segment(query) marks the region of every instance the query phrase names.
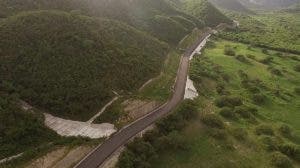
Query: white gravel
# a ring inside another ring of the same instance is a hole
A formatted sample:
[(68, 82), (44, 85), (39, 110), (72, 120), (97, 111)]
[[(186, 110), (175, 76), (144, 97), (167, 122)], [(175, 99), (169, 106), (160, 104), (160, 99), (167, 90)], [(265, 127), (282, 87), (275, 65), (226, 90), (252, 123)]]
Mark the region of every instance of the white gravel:
[[(199, 95), (194, 85), (192, 80), (191, 80), (188, 75), (186, 82), (186, 86), (185, 90), (184, 99), (194, 99), (199, 96)], [(195, 54), (201, 54), (201, 50), (206, 44), (208, 40), (211, 35), (209, 34), (198, 46), (193, 52), (190, 57), (190, 60), (192, 60)]]
[(184, 98), (185, 99), (193, 99), (199, 96), (197, 91), (195, 87), (194, 86), (193, 82), (189, 77), (189, 75), (187, 78), (185, 91)]
[(190, 58), (190, 60), (192, 60), (195, 54), (201, 54), (200, 50), (201, 52), (201, 50), (206, 44), (208, 40), (211, 35), (209, 34), (198, 46), (191, 55)]
[(68, 120), (53, 116), (53, 115), (46, 113), (44, 113), (45, 117), (45, 125), (59, 134), (59, 135), (64, 136), (79, 136), (92, 138), (96, 138), (107, 137), (116, 132), (116, 130), (113, 124), (106, 123), (98, 124), (93, 124), (86, 122), (82, 122), (78, 121)]

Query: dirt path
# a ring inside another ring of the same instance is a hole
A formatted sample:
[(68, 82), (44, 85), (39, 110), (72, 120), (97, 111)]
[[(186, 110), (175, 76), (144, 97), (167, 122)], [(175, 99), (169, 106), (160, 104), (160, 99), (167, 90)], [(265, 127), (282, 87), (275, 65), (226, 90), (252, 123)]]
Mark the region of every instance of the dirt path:
[(106, 109), (108, 107), (114, 102), (117, 100), (118, 100), (119, 96), (114, 97), (110, 102), (109, 102), (95, 115), (90, 119), (86, 122), (90, 124), (93, 123), (93, 121), (103, 113)]

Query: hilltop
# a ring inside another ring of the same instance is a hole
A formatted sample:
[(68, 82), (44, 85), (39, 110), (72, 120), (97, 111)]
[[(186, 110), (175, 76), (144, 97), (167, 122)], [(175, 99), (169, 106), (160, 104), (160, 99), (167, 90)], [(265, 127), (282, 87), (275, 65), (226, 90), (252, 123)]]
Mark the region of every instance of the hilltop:
[(222, 9), (228, 10), (231, 11), (246, 13), (253, 13), (253, 12), (243, 5), (240, 1), (236, 0), (209, 0), (209, 2), (210, 2), (216, 6)]
[(181, 2), (181, 8), (189, 14), (199, 19), (202, 19), (206, 25), (211, 26), (216, 26), (220, 23), (231, 23), (231, 20), (221, 12), (214, 6), (209, 2), (206, 0), (185, 0)]
[(241, 3), (245, 5), (245, 6), (249, 8), (260, 9), (275, 9), (286, 8), (293, 5), (300, 2), (298, 1), (300, 0), (240, 0)]
[(29, 1), (15, 2), (5, 0), (1, 0), (0, 3), (2, 7), (0, 16), (5, 17), (24, 11), (41, 10), (57, 10), (76, 13), (93, 17), (102, 17), (120, 21), (128, 24), (136, 28), (149, 33), (159, 39), (175, 45), (184, 36), (195, 27), (202, 27), (204, 26), (201, 21), (193, 17), (175, 9), (163, 0), (155, 0), (151, 1), (145, 0), (113, 0), (109, 1), (103, 0), (91, 0), (87, 1), (81, 0), (65, 0), (61, 1), (57, 0), (52, 1), (38, 0), (33, 3)]

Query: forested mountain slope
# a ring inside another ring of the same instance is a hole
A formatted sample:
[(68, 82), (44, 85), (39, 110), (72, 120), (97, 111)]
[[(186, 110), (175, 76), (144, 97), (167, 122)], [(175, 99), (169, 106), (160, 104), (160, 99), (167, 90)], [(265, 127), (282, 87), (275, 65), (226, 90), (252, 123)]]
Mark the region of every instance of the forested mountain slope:
[(37, 148), (42, 144), (46, 144), (52, 141), (52, 140), (58, 136), (53, 132), (46, 128), (43, 123), (43, 118), (42, 114), (39, 114), (32, 111), (25, 111), (20, 108), (17, 102), (18, 96), (14, 94), (5, 94), (2, 92), (0, 92), (0, 160), (6, 157), (14, 155), (22, 152), (31, 148)]
[[(77, 13), (95, 17), (104, 17), (124, 22), (138, 29), (148, 32), (161, 40), (165, 41), (172, 44), (176, 44), (185, 34), (195, 27), (203, 27), (202, 21), (188, 15), (175, 9), (164, 0), (109, 0), (111, 1), (103, 0), (90, 0), (86, 1), (82, 0), (55, 0), (51, 1), (45, 0), (37, 0), (33, 1), (29, 0), (23, 1), (17, 1), (1, 0), (0, 3), (2, 7), (0, 16), (5, 17), (20, 12), (20, 11), (54, 9)], [(174, 28), (171, 31), (170, 28)]]
[(10, 17), (1, 23), (0, 28), (1, 48), (0, 55), (1, 81), (6, 81), (11, 84), (24, 100), (48, 110), (57, 115), (82, 120), (88, 119), (112, 95), (112, 90), (118, 91), (123, 90), (131, 90), (139, 86), (150, 77), (158, 73), (167, 50), (167, 45), (127, 25), (117, 22), (104, 19), (98, 19), (85, 16), (55, 11), (40, 11), (38, 12), (31, 12)]
[[(119, 91), (131, 91), (139, 86), (148, 79), (158, 74), (168, 46), (162, 40), (173, 46), (195, 27), (201, 28), (205, 25), (214, 26), (221, 22), (231, 21), (207, 1), (195, 1), (189, 0), (183, 4), (187, 10), (183, 11), (181, 7), (171, 5), (170, 1), (160, 0), (90, 0), (86, 1), (80, 0), (26, 0), (22, 1), (14, 0), (0, 0), (1, 15), (0, 28), (1, 46), (0, 55), (1, 81), (5, 81), (15, 87), (16, 93), (20, 94), (21, 98), (56, 115), (74, 119), (85, 120), (98, 110), (112, 95), (112, 90)], [(154, 39), (151, 35), (161, 40)], [(185, 14), (186, 11), (192, 15)]]
[(183, 2), (182, 0), (184, 10), (191, 15), (195, 16), (195, 17), (203, 19), (204, 23), (209, 26), (215, 26), (219, 24), (220, 23), (229, 23), (232, 21), (222, 13), (215, 7), (209, 2), (206, 0), (184, 0)]
[(233, 11), (245, 13), (253, 13), (252, 11), (247, 8), (237, 0), (209, 0), (209, 2), (210, 2), (216, 6), (223, 9)]
[(290, 6), (300, 2), (299, 0), (238, 0), (246, 6), (250, 8), (263, 9), (273, 9), (286, 8)]

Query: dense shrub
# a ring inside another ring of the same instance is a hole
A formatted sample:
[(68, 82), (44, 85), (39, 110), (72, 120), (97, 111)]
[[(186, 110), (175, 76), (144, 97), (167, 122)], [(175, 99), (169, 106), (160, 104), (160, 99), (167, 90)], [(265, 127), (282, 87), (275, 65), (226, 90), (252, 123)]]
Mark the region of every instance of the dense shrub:
[(117, 167), (122, 168), (140, 167), (149, 168), (151, 164), (150, 165), (149, 161), (157, 156), (155, 150), (151, 144), (147, 142), (142, 140), (142, 138), (135, 138), (132, 142), (126, 145), (127, 149), (120, 155), (118, 165), (117, 163)]
[(246, 106), (238, 106), (240, 107), (236, 107), (234, 110), (235, 113), (240, 115), (241, 117), (249, 119), (251, 116), (251, 114), (248, 110)]
[(26, 151), (36, 148), (38, 146), (45, 145), (60, 138), (55, 132), (47, 128), (44, 124), (44, 118), (42, 114), (37, 112), (33, 110), (29, 111), (25, 111), (19, 107), (18, 99), (18, 95), (14, 94), (5, 94), (2, 92), (0, 92), (0, 160), (4, 158), (12, 156), (20, 153)]
[(294, 90), (294, 92), (298, 95), (300, 95), (300, 87), (296, 87)]
[(208, 135), (218, 140), (226, 140), (228, 137), (227, 133), (222, 129), (223, 130), (212, 128), (208, 130)]
[(300, 72), (300, 64), (297, 64), (294, 68), (295, 71)]
[(224, 50), (224, 54), (230, 56), (235, 56), (236, 54), (233, 48), (229, 47), (225, 47)]
[(246, 54), (246, 58), (247, 56), (250, 60), (251, 59), (255, 60), (257, 58), (255, 56), (250, 54)]
[(256, 93), (258, 94), (253, 94), (252, 97), (252, 99), (255, 104), (260, 105), (264, 104), (266, 101), (266, 96), (261, 93)]
[(192, 23), (194, 22), (182, 16), (178, 15), (176, 16), (171, 16), (170, 18), (181, 24), (183, 26), (188, 30), (191, 30), (189, 31), (193, 30), (193, 28), (197, 27), (195, 23)]
[(198, 1), (193, 0), (191, 1), (177, 1), (179, 2), (183, 2), (184, 9), (187, 13), (192, 15), (199, 19), (204, 21), (206, 26), (214, 27), (220, 24), (221, 23), (229, 23), (229, 25), (232, 21), (209, 2), (205, 0), (205, 1), (202, 0)]
[(234, 128), (230, 130), (233, 137), (240, 141), (242, 141), (246, 140), (246, 139), (248, 135), (248, 133), (246, 129), (240, 128)]
[(239, 70), (238, 73), (239, 77), (243, 80), (244, 80), (248, 81), (249, 79), (249, 77), (247, 73), (242, 70)]
[(279, 152), (274, 152), (271, 156), (271, 164), (278, 168), (291, 168), (293, 167), (292, 164), (291, 160), (285, 155)]
[(194, 101), (190, 100), (186, 100), (182, 102), (178, 109), (175, 113), (176, 114), (181, 115), (184, 120), (188, 120), (195, 119), (198, 115), (197, 105)]
[(250, 106), (246, 106), (247, 111), (248, 111), (253, 115), (258, 115), (258, 109), (256, 107)]
[(268, 135), (273, 136), (274, 134), (273, 128), (270, 126), (265, 124), (262, 124), (258, 125), (255, 129), (255, 133), (258, 135)]
[(237, 55), (235, 58), (239, 61), (245, 63), (249, 63), (249, 62), (245, 56), (243, 55)]
[(152, 32), (155, 36), (162, 40), (172, 44), (175, 44), (182, 39), (182, 37), (188, 33), (188, 30), (181, 24), (172, 18), (161, 15), (155, 15), (151, 20), (149, 25)]
[(248, 91), (254, 94), (257, 94), (261, 92), (259, 88), (255, 86), (251, 86), (251, 84), (247, 89)]
[(262, 53), (267, 54), (269, 54), (269, 51), (267, 49), (263, 48), (262, 51)]
[(150, 130), (144, 133), (143, 135), (143, 139), (148, 142), (152, 144), (154, 143), (156, 139), (162, 135), (159, 131), (158, 129), (154, 129)]
[(236, 119), (236, 114), (232, 108), (228, 107), (224, 107), (220, 110), (219, 114), (223, 117), (229, 119)]
[(215, 48), (216, 46), (215, 42), (211, 41), (207, 41), (206, 46), (206, 48)]
[(170, 143), (168, 144), (167, 149), (180, 150), (186, 150), (188, 148), (188, 144), (185, 139), (183, 135), (182, 135), (176, 131), (174, 131), (169, 134), (168, 133), (168, 138)]
[(180, 130), (185, 127), (187, 123), (186, 122), (180, 115), (176, 115), (174, 114), (162, 119), (156, 123), (156, 125), (158, 129), (161, 133), (166, 134), (175, 130)]
[(267, 56), (267, 57), (259, 61), (260, 62), (264, 64), (270, 64), (273, 60), (274, 58), (271, 56)]
[(265, 150), (270, 151), (277, 151), (278, 149), (279, 143), (277, 139), (275, 137), (271, 136), (262, 136), (260, 139), (261, 142)]
[(231, 78), (230, 77), (229, 75), (225, 73), (222, 73), (220, 74), (222, 78), (225, 82), (229, 82)]
[(286, 155), (293, 159), (298, 160), (296, 161), (300, 161), (300, 150), (299, 146), (292, 144), (283, 144), (279, 146), (279, 148), (280, 152), (281, 152)]
[(114, 123), (121, 117), (123, 108), (118, 104), (116, 104), (118, 103), (114, 104), (110, 106), (98, 117), (96, 119), (94, 122), (95, 123)]
[(271, 74), (279, 76), (280, 76), (284, 75), (282, 73), (279, 69), (269, 66), (271, 67), (268, 67), (268, 69), (271, 73)]
[(123, 151), (119, 157), (119, 159), (117, 165), (118, 168), (130, 168), (134, 167), (134, 161), (132, 161), (136, 159), (136, 158), (135, 154), (131, 151), (130, 150), (126, 150), (124, 151)]
[(218, 65), (214, 63), (206, 57), (200, 56), (202, 57), (195, 57), (194, 60), (191, 65), (191, 76), (190, 76), (193, 81), (200, 83), (202, 79), (202, 77), (207, 77), (213, 79), (219, 79), (221, 71), (220, 72), (221, 67)]
[(197, 110), (197, 105), (191, 100), (185, 100), (175, 111), (172, 115), (170, 115), (167, 117), (160, 120), (156, 125), (158, 129), (161, 133), (166, 134), (175, 130), (180, 130), (186, 125), (189, 120), (197, 118), (198, 113)]
[(296, 61), (300, 61), (300, 60), (299, 56), (293, 55), (294, 56), (290, 56), (290, 58)]
[(173, 131), (166, 135), (163, 135), (156, 137), (154, 141), (151, 143), (157, 151), (174, 150), (186, 150), (188, 147), (188, 143), (186, 143), (185, 138), (180, 134), (176, 131)]
[(196, 104), (191, 100), (186, 100), (171, 114), (165, 118), (156, 123), (156, 128), (152, 130), (145, 133), (142, 138), (135, 138), (130, 144), (126, 145), (126, 149), (120, 156), (116, 167), (122, 168), (126, 168), (139, 167), (146, 168), (151, 167), (150, 161), (157, 156), (155, 152), (161, 151), (170, 150), (184, 150), (188, 149), (188, 144), (183, 136), (177, 132), (177, 131), (182, 129), (190, 119), (197, 118), (198, 113), (197, 112)]
[(280, 127), (278, 129), (282, 136), (283, 135), (285, 137), (291, 137), (292, 135), (292, 129), (287, 125), (285, 124), (284, 124), (280, 125)]
[(225, 124), (224, 123), (217, 115), (213, 114), (203, 114), (201, 117), (201, 121), (206, 125), (210, 127), (215, 128), (221, 129), (225, 128)]
[(121, 22), (79, 15), (74, 15), (67, 12), (57, 11), (45, 11), (25, 12), (5, 20), (0, 26), (0, 44), (1, 48), (0, 67), (0, 81), (6, 80), (15, 86), (22, 99), (30, 103), (31, 105), (40, 107), (55, 115), (76, 120), (87, 120), (106, 102), (113, 96), (112, 90), (117, 91), (131, 91), (139, 87), (147, 80), (158, 73), (162, 66), (162, 61), (167, 50), (168, 46), (149, 35)]
[(216, 106), (221, 107), (233, 107), (242, 105), (243, 103), (242, 99), (238, 97), (234, 96), (220, 96), (222, 97), (218, 97), (215, 101)]
[(225, 84), (219, 84), (216, 86), (216, 90), (219, 95), (229, 95), (229, 91), (227, 91), (224, 85)]

